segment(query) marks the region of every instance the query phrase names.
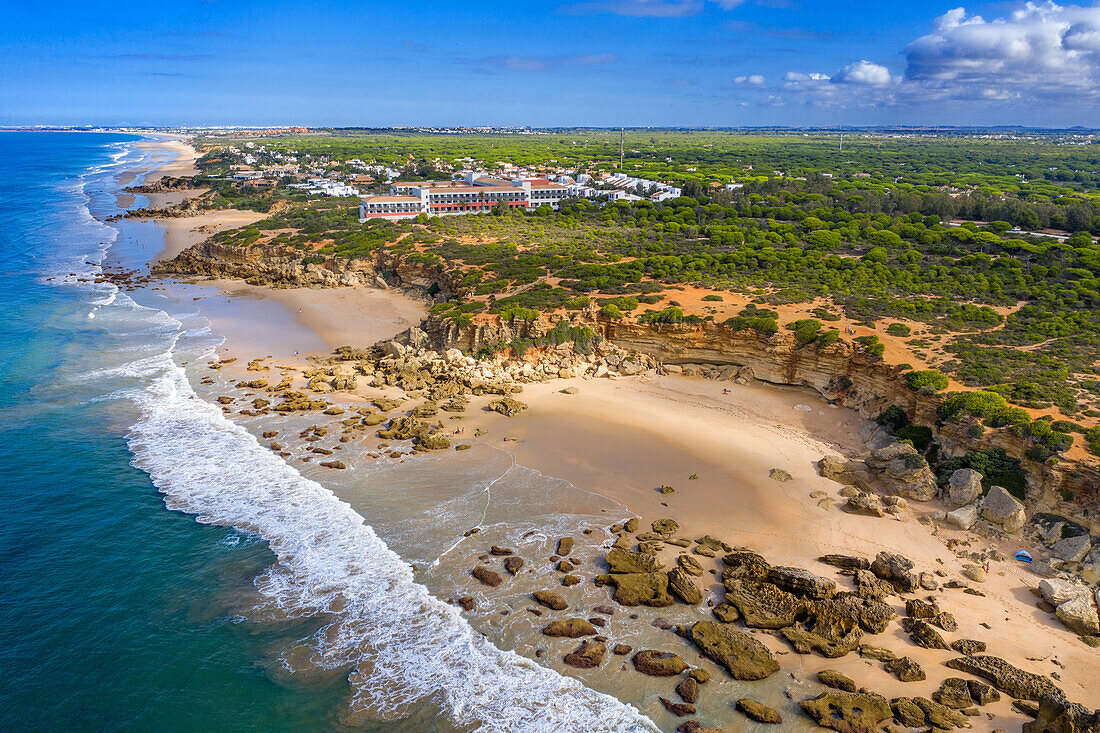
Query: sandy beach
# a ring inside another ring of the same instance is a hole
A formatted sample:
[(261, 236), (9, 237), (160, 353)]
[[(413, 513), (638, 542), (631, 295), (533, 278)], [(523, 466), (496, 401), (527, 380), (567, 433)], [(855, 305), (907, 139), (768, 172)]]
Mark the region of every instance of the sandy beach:
[[(850, 581), (816, 559), (827, 552), (873, 557), (884, 549), (914, 560), (917, 570), (939, 571), (942, 588), (931, 595), (958, 620), (959, 630), (949, 636), (987, 641), (990, 652), (1028, 671), (1054, 677), (1072, 700), (1100, 707), (1100, 690), (1091, 681), (1097, 670), (1096, 653), (1039, 608), (1031, 591), (1040, 580), (1011, 560), (993, 563), (978, 596), (942, 587), (943, 580), (958, 579), (967, 553), (995, 548), (1010, 558), (1017, 548), (917, 520), (943, 507), (938, 502), (912, 503), (896, 518), (859, 516), (841, 512), (840, 485), (818, 476), (815, 464), (823, 455), (858, 454), (865, 421), (852, 411), (831, 406), (807, 390), (652, 374), (634, 378), (557, 380), (527, 385), (520, 396), (529, 409), (512, 419), (482, 410), (489, 397), (474, 398), (467, 414), (452, 424), (463, 426), (463, 443), (485, 443), (513, 454), (517, 463), (577, 487), (575, 514), (586, 514), (583, 496), (602, 497), (649, 522), (667, 516), (678, 521), (686, 538), (707, 534), (761, 553), (774, 564), (804, 567), (849, 589)], [(395, 292), (370, 289), (269, 289), (229, 280), (189, 284), (214, 331), (228, 338), (218, 355), (238, 360), (228, 374), (239, 374), (246, 361), (264, 356), (295, 364), (296, 389), (305, 386), (300, 372), (309, 356), (323, 356), (342, 344), (364, 347), (418, 324), (428, 305)], [(915, 660), (928, 672), (925, 681), (902, 683), (877, 664), (855, 655), (835, 660), (793, 653), (785, 640), (762, 634), (760, 640), (783, 660), (783, 673), (802, 683), (824, 668), (842, 671), (870, 690), (886, 696), (930, 696), (945, 678), (960, 675), (942, 664), (957, 653), (915, 647), (897, 625), (868, 641)], [(219, 212), (157, 222), (166, 229), (166, 248), (157, 258), (169, 257), (221, 229), (247, 224), (263, 216), (252, 212)], [(624, 682), (603, 669), (588, 677), (560, 664), (560, 656), (542, 662), (612, 692), (620, 685), (669, 730), (676, 726), (637, 679)], [(976, 729), (1017, 729), (1024, 719), (1005, 698), (983, 708)], [(485, 615), (471, 621), (517, 650), (532, 652), (537, 643)], [(344, 477), (335, 491), (353, 505), (372, 501), (373, 487)], [(707, 666), (685, 641), (652, 629), (642, 636)], [(384, 391), (362, 386), (356, 392), (325, 395), (330, 402), (362, 405)], [(383, 443), (370, 431), (347, 448), (376, 455)], [(187, 171), (186, 147), (180, 143), (181, 160), (159, 170)], [(728, 726), (744, 720), (729, 708), (718, 722)], [(659, 555), (672, 567), (680, 548), (666, 547)], [(781, 483), (768, 476), (772, 469), (785, 470), (792, 478)], [(479, 553), (471, 540), (456, 561)], [(904, 601), (894, 596), (890, 605), (904, 616)], [(468, 583), (468, 567), (451, 569)], [(661, 485), (673, 486), (675, 494), (661, 494)], [(947, 540), (963, 541), (953, 552)], [(460, 460), (454, 452), (438, 460)], [(670, 619), (682, 608), (666, 609)]]

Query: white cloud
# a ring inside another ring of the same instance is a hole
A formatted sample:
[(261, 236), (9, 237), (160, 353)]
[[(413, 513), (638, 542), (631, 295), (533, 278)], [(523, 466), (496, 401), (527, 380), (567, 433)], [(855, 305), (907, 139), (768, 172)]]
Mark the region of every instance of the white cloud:
[(734, 82), (739, 85), (763, 86), (766, 82), (765, 77), (758, 74), (743, 76), (739, 76), (734, 79)]
[(862, 59), (839, 70), (831, 79), (832, 83), (839, 84), (850, 84), (874, 86), (887, 86), (895, 81), (886, 67)]
[(784, 81), (791, 83), (829, 81), (830, 79), (829, 75), (821, 73), (807, 73), (788, 71), (784, 76)]
[(916, 39), (906, 47), (906, 80), (919, 86), (927, 95), (959, 99), (1045, 99), (1100, 95), (1100, 7), (1062, 6), (1049, 1), (1040, 3), (1027, 2), (1004, 17), (986, 20), (980, 16), (968, 16), (964, 8), (954, 9), (934, 20), (932, 33)]

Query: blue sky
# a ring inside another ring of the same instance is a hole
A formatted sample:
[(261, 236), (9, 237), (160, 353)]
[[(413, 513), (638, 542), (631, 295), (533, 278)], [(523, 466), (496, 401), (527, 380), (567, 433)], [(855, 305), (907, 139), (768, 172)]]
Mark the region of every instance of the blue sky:
[(83, 3), (39, 1), (8, 4), (0, 34), (0, 124), (102, 124), (505, 125), (694, 126), (880, 124), (1003, 124), (1100, 126), (1100, 7), (1016, 2), (980, 3), (834, 0), (540, 0), (536, 2), (301, 2), (231, 0)]

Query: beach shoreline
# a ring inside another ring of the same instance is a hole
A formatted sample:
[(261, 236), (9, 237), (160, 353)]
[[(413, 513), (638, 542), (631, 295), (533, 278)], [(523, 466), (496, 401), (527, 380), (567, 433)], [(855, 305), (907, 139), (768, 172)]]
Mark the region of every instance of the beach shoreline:
[[(1011, 558), (1013, 546), (945, 528), (927, 520), (941, 505), (913, 503), (896, 517), (862, 517), (840, 511), (839, 485), (818, 475), (815, 463), (824, 455), (857, 455), (866, 449), (860, 434), (868, 425), (853, 411), (833, 406), (807, 390), (759, 384), (731, 384), (690, 377), (648, 375), (613, 379), (572, 378), (529, 383), (518, 396), (528, 408), (515, 419), (484, 411), (490, 396), (474, 397), (468, 414), (451, 424), (463, 427), (455, 442), (487, 443), (514, 456), (517, 463), (624, 506), (648, 523), (664, 517), (674, 518), (688, 538), (707, 534), (754, 549), (777, 565), (794, 565), (834, 577), (816, 558), (828, 552), (872, 556), (885, 549), (912, 559), (919, 568), (958, 578), (969, 553), (949, 551), (946, 541), (971, 542), (967, 550), (996, 549)], [(228, 339), (217, 356), (234, 362), (222, 371), (225, 377), (244, 378), (246, 362), (267, 357), (288, 367), (277, 371), (305, 391), (307, 369), (341, 345), (364, 348), (416, 325), (428, 307), (399, 293), (362, 288), (270, 289), (227, 280), (190, 283), (206, 305), (225, 304), (211, 326)], [(1095, 707), (1100, 706), (1097, 690), (1090, 686), (1094, 652), (1037, 609), (1029, 591), (1039, 580), (1009, 560), (995, 563), (978, 596), (956, 592), (936, 596), (959, 622), (959, 635), (988, 641), (991, 652), (1040, 675), (1056, 674), (1070, 699)], [(874, 642), (916, 660), (929, 673), (926, 681), (905, 684), (854, 654), (836, 661), (810, 655), (783, 657), (798, 662), (791, 670), (804, 680), (822, 669), (838, 669), (880, 695), (930, 695), (944, 679), (956, 673), (942, 665), (953, 653), (914, 647), (897, 628)], [(156, 259), (168, 258), (215, 232), (262, 218), (254, 212), (217, 212), (199, 217), (154, 220), (166, 230), (166, 248)], [(1024, 720), (1005, 699), (986, 708), (993, 717), (980, 719), (983, 726), (1012, 727)], [(335, 404), (353, 407), (393, 391), (366, 388), (324, 395)], [(368, 433), (353, 443), (363, 454), (381, 454), (388, 443)], [(154, 175), (184, 175), (194, 158), (160, 167)], [(772, 635), (761, 640), (776, 653), (790, 654), (789, 646)], [(364, 487), (343, 489), (342, 498), (367, 500)], [(768, 475), (773, 468), (787, 472), (792, 480), (779, 482)], [(577, 673), (552, 659), (541, 661), (568, 675)], [(667, 548), (660, 557), (674, 565), (676, 550)], [(257, 306), (243, 311), (227, 307), (246, 302)], [(744, 720), (731, 711), (725, 725)], [(661, 708), (652, 706), (646, 712), (660, 719)], [(673, 486), (675, 493), (661, 494), (661, 485)]]

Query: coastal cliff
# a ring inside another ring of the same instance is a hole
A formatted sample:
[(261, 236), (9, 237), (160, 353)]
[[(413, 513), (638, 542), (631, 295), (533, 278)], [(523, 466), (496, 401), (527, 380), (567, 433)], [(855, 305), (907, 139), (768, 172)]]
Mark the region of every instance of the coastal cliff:
[[(1027, 459), (1030, 440), (1007, 429), (970, 430), (972, 422), (938, 424), (937, 411), (943, 396), (915, 391), (906, 386), (901, 366), (887, 364), (843, 340), (819, 349), (814, 343), (800, 347), (794, 335), (782, 332), (768, 337), (751, 330), (734, 331), (716, 323), (678, 324), (649, 324), (601, 319), (592, 311), (574, 316), (575, 325), (587, 325), (621, 349), (651, 358), (669, 371), (679, 370), (720, 379), (751, 378), (772, 384), (808, 387), (832, 402), (858, 411), (863, 416), (872, 420), (893, 404), (903, 409), (911, 423), (930, 427), (943, 455), (962, 455), (968, 451), (1000, 449), (1020, 460), (1027, 479), (1027, 501), (1032, 511), (1053, 511), (1087, 526), (1100, 526), (1100, 472), (1079, 461), (1062, 459), (1052, 465)], [(299, 249), (278, 246), (242, 247), (208, 240), (153, 268), (153, 274), (243, 279), (253, 284), (277, 287), (356, 287), (400, 288), (416, 296), (447, 300), (465, 295), (457, 276), (440, 265), (429, 265), (403, 255), (380, 250), (369, 259), (305, 258)], [(533, 320), (481, 317), (466, 325), (432, 314), (421, 325), (435, 347), (442, 349), (455, 348), (468, 353), (498, 349), (519, 339), (536, 342), (551, 331), (559, 319), (542, 316)], [(641, 373), (647, 359), (617, 364), (620, 373)]]

